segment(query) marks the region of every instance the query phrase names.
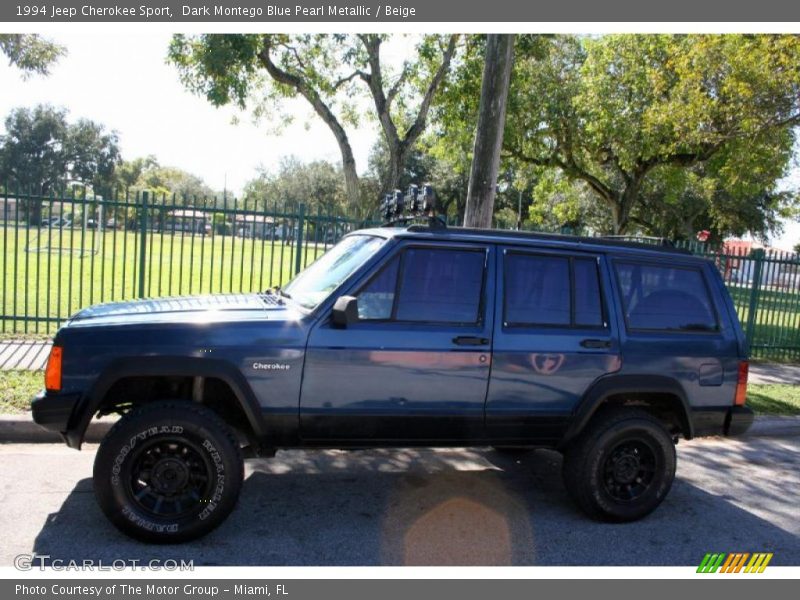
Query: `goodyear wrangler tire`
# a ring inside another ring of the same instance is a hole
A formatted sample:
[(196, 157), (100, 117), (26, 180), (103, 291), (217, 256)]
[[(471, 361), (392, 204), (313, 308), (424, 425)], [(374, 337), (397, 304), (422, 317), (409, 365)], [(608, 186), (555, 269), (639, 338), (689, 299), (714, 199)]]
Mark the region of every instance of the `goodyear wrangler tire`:
[(168, 401), (147, 404), (126, 415), (110, 430), (99, 447), (94, 464), (94, 492), (99, 505), (110, 521), (125, 534), (142, 541), (157, 543), (180, 543), (201, 537), (222, 523), (235, 506), (243, 481), (243, 459), (239, 445), (227, 425), (211, 410), (190, 402)]
[(611, 408), (603, 411), (590, 422), (586, 430), (564, 451), (563, 476), (568, 493), (583, 511), (595, 519), (617, 522), (633, 521), (642, 518), (657, 508), (669, 491), (675, 476), (676, 460), (675, 448), (671, 437), (660, 421), (645, 411), (633, 408)]

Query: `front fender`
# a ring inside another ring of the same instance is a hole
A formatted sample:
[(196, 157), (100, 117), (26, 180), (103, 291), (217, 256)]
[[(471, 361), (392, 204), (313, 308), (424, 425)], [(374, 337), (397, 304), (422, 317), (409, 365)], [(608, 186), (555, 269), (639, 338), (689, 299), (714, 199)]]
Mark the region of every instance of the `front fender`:
[(69, 447), (80, 449), (87, 428), (106, 395), (116, 381), (128, 377), (167, 376), (188, 377), (212, 377), (220, 379), (229, 385), (255, 433), (259, 437), (265, 437), (267, 433), (263, 416), (257, 399), (246, 379), (239, 369), (227, 361), (216, 359), (174, 356), (160, 356), (146, 357), (139, 356), (116, 358), (105, 368), (86, 394), (82, 397), (71, 417), (65, 436)]

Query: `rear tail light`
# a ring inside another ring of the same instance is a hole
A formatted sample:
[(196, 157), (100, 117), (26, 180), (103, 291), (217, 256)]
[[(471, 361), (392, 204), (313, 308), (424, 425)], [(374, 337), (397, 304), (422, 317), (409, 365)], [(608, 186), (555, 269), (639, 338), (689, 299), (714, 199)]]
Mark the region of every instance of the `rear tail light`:
[(54, 345), (51, 349), (45, 372), (45, 387), (47, 391), (56, 392), (61, 391), (62, 381), (62, 357), (63, 351), (62, 347)]
[(747, 386), (749, 367), (748, 361), (744, 360), (739, 362), (736, 389), (734, 401), (734, 404), (738, 406), (744, 405), (746, 401), (747, 391)]

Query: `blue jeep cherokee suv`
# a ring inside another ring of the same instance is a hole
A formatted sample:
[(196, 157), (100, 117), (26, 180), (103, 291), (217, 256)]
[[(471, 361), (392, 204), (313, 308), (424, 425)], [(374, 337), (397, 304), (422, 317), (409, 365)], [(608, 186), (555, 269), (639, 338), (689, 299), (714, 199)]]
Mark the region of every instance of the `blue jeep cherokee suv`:
[(262, 293), (157, 299), (99, 305), (78, 312), (58, 331), (46, 373), (46, 390), (32, 402), (35, 422), (62, 434), (69, 447), (80, 448), (88, 424), (95, 415), (122, 414), (97, 450), (93, 488), (103, 512), (124, 533), (151, 542), (179, 542), (202, 536), (223, 521), (235, 505), (243, 479), (243, 457), (272, 455), (281, 448), (357, 448), (417, 446), (494, 446), (499, 452), (541, 447), (562, 451), (565, 487), (580, 508), (593, 517), (613, 521), (635, 520), (653, 511), (666, 496), (675, 475), (677, 438), (742, 433), (752, 422), (752, 413), (744, 404), (747, 378), (746, 343), (731, 301), (715, 264), (672, 248), (592, 238), (414, 225), (371, 229), (350, 234), (283, 288)]

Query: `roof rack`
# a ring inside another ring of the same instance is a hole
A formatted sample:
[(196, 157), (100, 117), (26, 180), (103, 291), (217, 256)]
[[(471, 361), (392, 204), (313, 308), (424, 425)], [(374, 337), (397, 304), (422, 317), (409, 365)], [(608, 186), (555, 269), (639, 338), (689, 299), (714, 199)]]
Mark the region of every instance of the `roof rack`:
[(630, 242), (660, 246), (675, 247), (674, 243), (667, 238), (654, 236), (626, 235), (603, 235), (605, 236), (598, 236), (603, 239), (624, 241), (625, 242)]
[(414, 184), (410, 185), (405, 196), (399, 188), (384, 197), (382, 208), (385, 220), (382, 226), (391, 226), (406, 225), (416, 221), (425, 220), (430, 229), (446, 229), (447, 225), (443, 217), (437, 215), (435, 195), (433, 187), (427, 183), (420, 186)]
[[(634, 240), (610, 239), (600, 236), (596, 237), (572, 235), (561, 233), (537, 232), (528, 231), (457, 227), (449, 227), (441, 232), (451, 236), (472, 236), (489, 237), (499, 239), (504, 239), (574, 243), (589, 246), (597, 246), (636, 249), (687, 255), (692, 254), (689, 250), (669, 244), (664, 245), (640, 242)], [(407, 232), (435, 232), (429, 227), (421, 224), (408, 227)]]

